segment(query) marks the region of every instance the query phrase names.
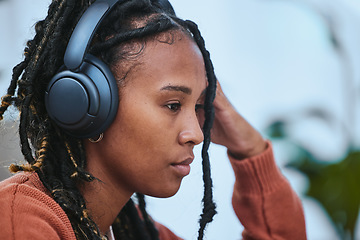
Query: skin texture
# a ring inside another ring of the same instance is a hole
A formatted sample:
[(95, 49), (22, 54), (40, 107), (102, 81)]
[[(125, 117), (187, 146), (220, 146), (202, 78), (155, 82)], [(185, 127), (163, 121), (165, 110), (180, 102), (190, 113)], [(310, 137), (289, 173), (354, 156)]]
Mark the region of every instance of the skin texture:
[(215, 109), (215, 118), (212, 130), (211, 138), (213, 143), (219, 144), (225, 146), (233, 157), (240, 160), (246, 158), (254, 156), (263, 152), (266, 148), (267, 144), (259, 132), (250, 125), (235, 109), (226, 97), (222, 90), (219, 82), (217, 82), (217, 88), (216, 97), (213, 104)]
[(203, 134), (198, 121), (196, 107), (201, 103), (207, 80), (202, 55), (196, 44), (185, 35), (177, 35), (173, 45), (155, 40), (148, 41), (136, 67), (131, 69), (126, 78), (126, 82), (120, 91), (121, 98), (117, 115), (113, 123), (104, 134), (104, 139), (96, 144), (86, 143), (86, 147), (88, 159), (88, 171), (101, 180), (87, 185), (83, 191), (89, 209), (95, 220), (103, 231), (112, 223), (116, 215), (134, 192), (138, 192), (157, 197), (168, 197), (173, 195), (178, 191), (182, 178), (187, 174), (175, 166), (185, 161), (188, 166), (194, 157), (193, 152), (194, 146), (203, 142)]
[[(82, 193), (85, 198), (90, 214), (103, 233), (107, 231), (118, 213), (134, 192), (138, 192), (157, 197), (170, 197), (177, 192), (184, 176), (188, 174), (189, 166), (194, 157), (193, 152), (194, 146), (203, 142), (203, 136), (200, 124), (203, 120), (202, 110), (197, 109), (203, 103), (204, 91), (207, 85), (206, 75), (202, 55), (196, 44), (185, 33), (177, 32), (171, 45), (158, 39), (148, 41), (144, 50), (136, 63), (126, 75), (126, 83), (120, 86), (120, 101), (117, 115), (113, 123), (105, 133), (103, 140), (98, 143), (85, 142), (88, 162), (88, 171), (101, 180), (88, 183), (82, 187)], [(218, 85), (217, 96), (214, 103), (216, 114), (212, 136), (213, 142), (227, 147), (231, 153), (239, 159), (255, 155), (262, 152), (266, 148), (266, 144), (260, 134), (238, 114), (229, 102)], [(113, 68), (115, 77), (123, 74), (123, 66), (115, 64)]]

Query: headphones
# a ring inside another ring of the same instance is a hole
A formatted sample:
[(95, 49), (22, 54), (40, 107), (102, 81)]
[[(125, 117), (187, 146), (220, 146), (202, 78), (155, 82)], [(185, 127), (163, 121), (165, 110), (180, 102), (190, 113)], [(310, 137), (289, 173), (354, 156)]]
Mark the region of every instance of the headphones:
[(52, 78), (47, 87), (45, 94), (45, 104), (49, 117), (60, 127), (73, 136), (80, 138), (88, 138), (95, 137), (104, 132), (113, 121), (117, 113), (119, 100), (117, 83), (112, 73), (107, 65), (99, 59), (87, 52), (90, 43), (97, 29), (101, 22), (119, 0), (97, 0), (84, 13), (77, 24), (71, 36), (66, 49), (64, 57), (64, 64), (56, 75)]

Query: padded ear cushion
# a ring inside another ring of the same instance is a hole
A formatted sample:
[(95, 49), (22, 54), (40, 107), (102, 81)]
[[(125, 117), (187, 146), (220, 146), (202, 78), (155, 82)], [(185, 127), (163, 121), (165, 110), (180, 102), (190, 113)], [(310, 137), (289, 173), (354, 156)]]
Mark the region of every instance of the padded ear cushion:
[(107, 129), (114, 119), (117, 112), (119, 99), (118, 94), (118, 89), (116, 81), (108, 66), (97, 58), (87, 53), (78, 71), (74, 72), (66, 69), (62, 70), (52, 78), (45, 93), (45, 102), (47, 111), (49, 115), (57, 124), (71, 135), (81, 138), (95, 137)]

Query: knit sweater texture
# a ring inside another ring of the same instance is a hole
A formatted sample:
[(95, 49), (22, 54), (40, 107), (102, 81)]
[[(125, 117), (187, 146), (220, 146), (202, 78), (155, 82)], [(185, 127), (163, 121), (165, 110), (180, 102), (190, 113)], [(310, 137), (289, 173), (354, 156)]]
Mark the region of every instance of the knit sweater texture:
[[(248, 240), (258, 239), (263, 240), (301, 240), (306, 239), (305, 223), (302, 206), (300, 200), (275, 164), (271, 144), (267, 150), (260, 155), (239, 161), (229, 156), (236, 177), (232, 201), (234, 210), (245, 229), (242, 234), (243, 239)], [(51, 197), (36, 173), (18, 173), (0, 183), (0, 225), (2, 229), (0, 236), (0, 240), (19, 240), (28, 239), (47, 240), (51, 239), (72, 240), (76, 239), (69, 220), (66, 214), (61, 208)], [(181, 239), (163, 225), (156, 223), (161, 240), (177, 240)]]

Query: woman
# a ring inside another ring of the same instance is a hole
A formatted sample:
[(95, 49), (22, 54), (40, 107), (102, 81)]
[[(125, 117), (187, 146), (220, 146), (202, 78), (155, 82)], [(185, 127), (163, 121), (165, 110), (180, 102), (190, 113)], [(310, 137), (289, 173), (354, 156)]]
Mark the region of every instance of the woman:
[[(170, 197), (178, 191), (181, 181), (190, 172), (190, 164), (194, 160), (193, 147), (203, 141), (204, 198), (198, 239), (202, 239), (206, 225), (216, 213), (212, 197), (210, 169), (207, 151), (210, 141), (211, 127), (211, 141), (226, 147), (237, 178), (234, 189), (233, 204), (236, 214), (245, 227), (243, 234), (244, 239), (306, 239), (302, 208), (299, 200), (275, 165), (270, 144), (236, 112), (224, 95), (215, 77), (209, 55), (205, 49), (204, 42), (195, 24), (177, 18), (170, 4), (166, 1), (133, 0), (123, 1), (98, 1), (54, 0), (51, 4), (46, 19), (37, 23), (35, 38), (29, 41), (25, 50), (25, 59), (13, 69), (13, 76), (7, 95), (3, 97), (0, 111), (1, 117), (11, 103), (21, 111), (19, 129), (22, 152), (28, 164), (11, 166), (10, 171), (19, 173), (0, 183), (0, 208), (2, 215), (0, 222), (3, 227), (2, 239), (180, 239), (164, 226), (153, 221), (146, 213), (144, 194), (159, 197)], [(106, 72), (111, 72), (105, 82), (97, 85), (98, 78), (72, 79), (73, 75), (83, 71), (90, 75), (99, 70)], [(96, 117), (103, 112), (103, 100), (108, 111), (103, 117)], [(96, 70), (88, 70), (90, 62), (94, 62)], [(135, 192), (138, 199), (136, 206), (131, 197)], [(84, 65), (76, 64), (78, 55)], [(102, 92), (108, 82), (107, 95)], [(90, 37), (82, 42), (81, 35)], [(113, 77), (116, 83), (114, 88), (111, 82)], [(84, 110), (83, 101), (88, 102)]]

